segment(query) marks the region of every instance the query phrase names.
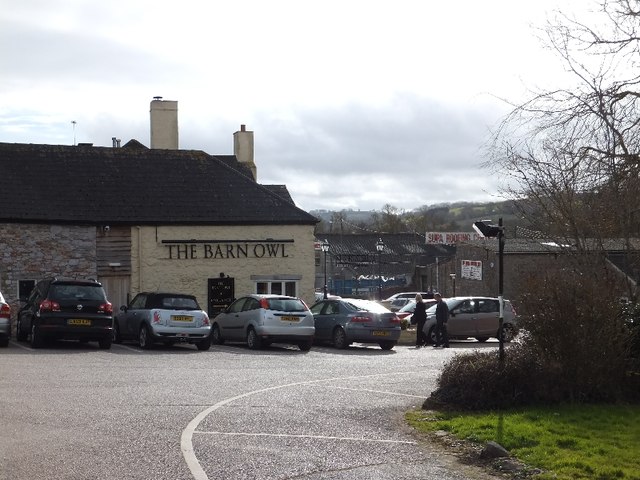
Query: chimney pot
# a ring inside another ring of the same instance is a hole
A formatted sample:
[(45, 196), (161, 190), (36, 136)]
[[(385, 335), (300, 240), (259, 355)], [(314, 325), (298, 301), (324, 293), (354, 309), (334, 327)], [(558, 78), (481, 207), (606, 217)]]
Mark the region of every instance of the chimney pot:
[(241, 124), (241, 131), (244, 132), (246, 131), (246, 126), (245, 124)]

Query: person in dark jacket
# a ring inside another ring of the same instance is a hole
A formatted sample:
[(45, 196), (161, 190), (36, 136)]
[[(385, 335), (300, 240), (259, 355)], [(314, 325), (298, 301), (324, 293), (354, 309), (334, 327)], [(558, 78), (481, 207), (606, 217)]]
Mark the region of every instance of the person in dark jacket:
[(416, 304), (412, 319), (417, 326), (416, 329), (416, 348), (420, 348), (427, 344), (427, 338), (423, 330), (426, 320), (426, 307), (423, 301), (421, 294), (417, 293), (415, 299)]
[(437, 293), (433, 295), (437, 305), (435, 313), (436, 319), (436, 323), (434, 331), (435, 335), (435, 341), (434, 348), (440, 347), (449, 348), (449, 342), (447, 328), (447, 323), (449, 316), (449, 310), (447, 304), (443, 300), (440, 294)]

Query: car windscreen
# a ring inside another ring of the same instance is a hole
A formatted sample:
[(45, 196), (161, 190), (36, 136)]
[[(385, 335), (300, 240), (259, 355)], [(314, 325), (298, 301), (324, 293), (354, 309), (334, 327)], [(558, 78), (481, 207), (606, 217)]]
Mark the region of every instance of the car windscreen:
[(399, 312), (413, 312), (415, 309), (416, 302), (415, 301), (411, 301), (408, 303), (399, 310)]
[[(460, 299), (443, 299), (447, 305), (449, 310), (450, 310), (456, 306), (460, 303)], [(427, 309), (427, 314), (434, 314), (436, 310), (437, 306), (437, 302)]]
[(304, 312), (308, 310), (306, 306), (300, 299), (290, 298), (271, 298), (267, 300), (270, 310), (290, 312)]

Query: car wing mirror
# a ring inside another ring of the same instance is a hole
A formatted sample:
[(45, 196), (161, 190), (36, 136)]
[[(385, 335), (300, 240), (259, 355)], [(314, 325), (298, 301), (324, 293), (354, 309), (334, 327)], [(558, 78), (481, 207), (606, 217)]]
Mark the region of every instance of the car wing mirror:
[(120, 308), (120, 311), (125, 312), (127, 311), (128, 307), (126, 305), (122, 305)]

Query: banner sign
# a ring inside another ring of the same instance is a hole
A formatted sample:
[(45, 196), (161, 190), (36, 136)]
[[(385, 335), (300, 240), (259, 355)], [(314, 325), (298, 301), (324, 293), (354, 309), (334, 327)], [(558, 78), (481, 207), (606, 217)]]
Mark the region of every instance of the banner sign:
[(483, 237), (474, 232), (426, 232), (426, 244), (443, 244), (452, 245), (458, 242), (462, 242), (482, 239)]

